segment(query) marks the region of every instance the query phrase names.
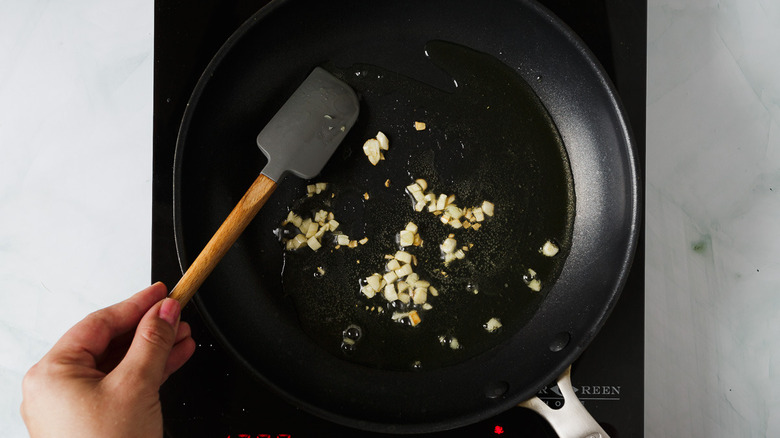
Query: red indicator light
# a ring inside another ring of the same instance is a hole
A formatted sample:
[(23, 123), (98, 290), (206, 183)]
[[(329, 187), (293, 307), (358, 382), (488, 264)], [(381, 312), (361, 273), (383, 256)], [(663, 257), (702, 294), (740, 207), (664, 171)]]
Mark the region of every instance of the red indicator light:
[[(288, 434), (278, 434), (274, 436), (275, 435), (267, 434), (257, 434), (256, 438), (292, 438), (292, 435)], [(249, 434), (239, 434), (238, 433), (237, 438), (255, 438), (256, 437), (253, 435)], [(231, 438), (231, 435), (228, 435), (227, 438)]]
[(494, 434), (499, 435), (500, 435), (504, 433), (504, 430), (502, 426), (498, 425), (497, 424), (494, 428)]

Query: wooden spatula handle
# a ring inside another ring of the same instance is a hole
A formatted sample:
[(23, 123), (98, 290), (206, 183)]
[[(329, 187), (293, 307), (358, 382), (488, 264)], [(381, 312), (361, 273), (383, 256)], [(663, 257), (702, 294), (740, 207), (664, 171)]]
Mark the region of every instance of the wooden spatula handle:
[(265, 175), (260, 174), (250, 187), (184, 274), (172, 291), (170, 297), (179, 301), (182, 307), (189, 301), (218, 263), (238, 238), (268, 199), (276, 188), (277, 184)]

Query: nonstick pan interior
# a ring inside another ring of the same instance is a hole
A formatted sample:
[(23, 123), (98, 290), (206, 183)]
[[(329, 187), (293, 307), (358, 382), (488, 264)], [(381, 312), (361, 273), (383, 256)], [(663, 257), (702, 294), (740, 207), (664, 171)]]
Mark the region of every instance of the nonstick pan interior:
[[(569, 252), (556, 281), (521, 327), (498, 346), (454, 364), (415, 371), (379, 369), (348, 361), (323, 349), (304, 331), (289, 298), (269, 285), (278, 284), (284, 258), (276, 257), (276, 265), (261, 264), (280, 246), (268, 238), (269, 224), (279, 219), (258, 217), (202, 287), (195, 300), (214, 333), (251, 372), (297, 405), (334, 421), (358, 427), (389, 432), (418, 432), (453, 428), (492, 416), (527, 398), (565, 369), (595, 336), (618, 297), (632, 257), (638, 230), (638, 179), (630, 133), (617, 98), (604, 73), (575, 36), (533, 2), (428, 2), (403, 5), (396, 2), (276, 2), (256, 15), (227, 42), (198, 83), (183, 121), (176, 153), (174, 198), (177, 245), (183, 268), (191, 262), (263, 166), (264, 158), (254, 145), (255, 134), (314, 66), (326, 64), (345, 71), (357, 63), (368, 63), (444, 89), (448, 78), (425, 57), (424, 46), (433, 40), (448, 41), (487, 54), (506, 64), (528, 83), (548, 111), (568, 154), (574, 193), (574, 207)], [(346, 138), (342, 150), (358, 150), (363, 140), (376, 134), (371, 120), (393, 116), (378, 110), (362, 112), (363, 123)], [(284, 210), (290, 201), (282, 191), (267, 204), (268, 211)]]

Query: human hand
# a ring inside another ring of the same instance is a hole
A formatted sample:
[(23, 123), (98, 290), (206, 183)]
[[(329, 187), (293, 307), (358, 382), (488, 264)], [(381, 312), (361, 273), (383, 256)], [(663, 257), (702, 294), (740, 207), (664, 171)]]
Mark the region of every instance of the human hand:
[(53, 436), (64, 437), (98, 436), (103, 437), (161, 437), (163, 433), (159, 388), (169, 375), (181, 367), (194, 354), (195, 346), (189, 325), (185, 322), (179, 322), (180, 307), (178, 302), (166, 297), (168, 289), (161, 283), (156, 283), (120, 303), (94, 312), (67, 331), (46, 355), (26, 373), (22, 386), (23, 398), (21, 413), (32, 438)]

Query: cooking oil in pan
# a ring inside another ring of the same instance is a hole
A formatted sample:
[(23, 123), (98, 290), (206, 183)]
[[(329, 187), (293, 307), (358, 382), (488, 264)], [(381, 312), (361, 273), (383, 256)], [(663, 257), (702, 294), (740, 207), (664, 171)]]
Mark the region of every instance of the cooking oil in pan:
[[(353, 248), (335, 247), (334, 242), (324, 238), (323, 247), (314, 252), (307, 247), (285, 253), (284, 292), (292, 298), (302, 327), (318, 344), (335, 355), (370, 367), (415, 371), (454, 364), (494, 348), (520, 330), (532, 316), (559, 275), (571, 244), (574, 206), (573, 183), (564, 144), (544, 105), (526, 82), (515, 71), (492, 56), (452, 43), (434, 40), (425, 46), (426, 56), (442, 70), (445, 86), (433, 86), (374, 65), (355, 65), (346, 69), (331, 68), (361, 95), (361, 116), (345, 143), (327, 165), (319, 179), (328, 183), (328, 191), (288, 206), (298, 211), (313, 213), (321, 208), (334, 213), (342, 231), (353, 239), (368, 238), (366, 242)], [(370, 299), (360, 292), (361, 281), (373, 273), (385, 274), (386, 255), (399, 251), (396, 235), (409, 222), (416, 223), (423, 245), (406, 248), (418, 261), (414, 271), (434, 286), (439, 296), (428, 296), (429, 309), (399, 301), (387, 302), (381, 293)], [(418, 178), (426, 179), (429, 192), (455, 194), (457, 206), (477, 206), (486, 200), (495, 205), (495, 215), (484, 220), (478, 230), (448, 227), (434, 214), (414, 211), (404, 188)], [(363, 140), (374, 137), (381, 129), (390, 139), (390, 149), (376, 166), (371, 165), (361, 150)], [(444, 264), (439, 246), (450, 235), (468, 251), (466, 257)], [(553, 258), (540, 252), (546, 241), (555, 242), (560, 251)], [(391, 317), (415, 309), (421, 321), (411, 325), (408, 318)], [(489, 320), (500, 321), (500, 329), (487, 330)], [(425, 130), (415, 129), (415, 122), (425, 122)], [(538, 291), (529, 285), (537, 278)], [(287, 211), (278, 211), (281, 222)]]

